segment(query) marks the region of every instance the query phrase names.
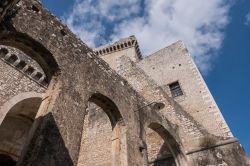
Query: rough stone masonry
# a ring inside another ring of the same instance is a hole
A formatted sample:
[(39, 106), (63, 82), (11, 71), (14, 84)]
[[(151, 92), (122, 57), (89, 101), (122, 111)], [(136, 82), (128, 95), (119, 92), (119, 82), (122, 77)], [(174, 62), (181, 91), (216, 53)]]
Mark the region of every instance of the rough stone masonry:
[(36, 0), (1, 0), (0, 5), (0, 144), (0, 165), (18, 166), (130, 166), (250, 166), (249, 160), (238, 140), (233, 136), (193, 60), (183, 43), (179, 41), (145, 58), (141, 54), (138, 42), (134, 36), (122, 39), (116, 42), (92, 49), (75, 36), (72, 32)]

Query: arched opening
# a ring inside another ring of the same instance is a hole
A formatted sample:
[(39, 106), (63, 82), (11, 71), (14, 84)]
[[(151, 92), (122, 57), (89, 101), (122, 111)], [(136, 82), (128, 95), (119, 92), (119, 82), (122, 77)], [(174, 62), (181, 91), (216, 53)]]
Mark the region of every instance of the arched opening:
[(124, 130), (125, 126), (121, 115), (116, 105), (107, 97), (100, 94), (93, 94), (89, 100), (88, 105), (86, 112), (84, 123), (81, 147), (78, 163), (78, 166), (113, 166), (122, 165), (126, 163), (126, 146), (125, 141), (126, 139)]
[(0, 68), (1, 72), (0, 74), (1, 82), (0, 87), (1, 91), (0, 96), (0, 165), (5, 165), (3, 163), (11, 163), (15, 162), (24, 155), (25, 149), (28, 147), (29, 141), (34, 134), (29, 131), (34, 123), (36, 115), (42, 102), (42, 97), (46, 92), (49, 84), (52, 78), (59, 69), (57, 64), (52, 54), (41, 44), (26, 34), (14, 32), (4, 31), (0, 33)]
[(10, 109), (3, 120), (0, 126), (0, 166), (2, 162), (3, 163), (9, 163), (10, 166), (15, 164), (18, 160), (20, 156), (25, 142), (28, 136), (29, 131), (34, 121), (36, 115), (40, 106), (42, 99), (39, 97), (35, 97), (31, 98), (27, 98), (22, 100), (18, 102), (11, 108)]
[(146, 130), (146, 141), (147, 147), (148, 161), (148, 165), (151, 166), (182, 166), (186, 165), (185, 160), (181, 152), (180, 148), (178, 144), (171, 134), (161, 125), (156, 123), (151, 123)]

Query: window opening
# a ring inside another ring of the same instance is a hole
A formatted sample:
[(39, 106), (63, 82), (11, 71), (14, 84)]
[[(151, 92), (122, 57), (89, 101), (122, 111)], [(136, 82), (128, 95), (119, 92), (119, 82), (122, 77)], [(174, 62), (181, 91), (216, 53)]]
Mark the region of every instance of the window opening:
[(178, 81), (175, 82), (170, 84), (169, 83), (169, 87), (173, 98), (183, 95), (183, 92)]

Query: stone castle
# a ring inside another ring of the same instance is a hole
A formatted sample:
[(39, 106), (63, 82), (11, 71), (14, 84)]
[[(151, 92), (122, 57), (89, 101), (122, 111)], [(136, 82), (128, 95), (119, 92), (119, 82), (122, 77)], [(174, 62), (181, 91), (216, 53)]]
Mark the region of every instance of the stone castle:
[(231, 132), (184, 43), (179, 41), (145, 58), (141, 54), (138, 42), (134, 36), (122, 39), (114, 43), (91, 49), (79, 39), (63, 24), (36, 0), (0, 0), (0, 147), (0, 166), (142, 166), (248, 166), (250, 163), (240, 143)]

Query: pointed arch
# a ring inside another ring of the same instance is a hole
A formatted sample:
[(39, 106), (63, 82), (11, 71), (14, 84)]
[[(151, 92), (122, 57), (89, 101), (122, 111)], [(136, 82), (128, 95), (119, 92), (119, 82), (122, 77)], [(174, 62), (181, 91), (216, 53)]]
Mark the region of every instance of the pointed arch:
[(123, 121), (122, 115), (121, 114), (118, 108), (114, 102), (112, 100), (105, 96), (99, 93), (94, 93), (89, 99), (89, 101), (94, 103), (103, 109), (103, 110), (107, 115), (109, 118), (113, 128), (114, 127), (118, 122)]
[[(160, 148), (158, 147), (160, 151), (157, 153), (159, 153), (158, 155), (161, 159), (158, 161), (163, 160), (170, 160), (166, 162), (169, 162), (176, 165), (177, 166), (186, 166), (187, 164), (185, 156), (182, 151), (182, 147), (181, 146), (175, 139), (161, 124), (154, 122), (153, 122), (148, 125), (148, 128), (152, 129), (155, 132), (162, 138), (163, 142), (162, 146)], [(166, 153), (166, 150), (170, 152), (171, 153), (170, 156), (166, 156), (162, 158), (162, 153)], [(148, 142), (146, 143), (148, 144)], [(150, 145), (146, 145), (148, 146)], [(172, 160), (174, 161), (171, 161)]]
[[(88, 103), (89, 107), (87, 112), (85, 116), (84, 123), (83, 134), (80, 153), (78, 163), (78, 165), (82, 166), (102, 163), (114, 166), (119, 165), (121, 166), (126, 164), (127, 149), (126, 148), (126, 127), (122, 116), (116, 104), (109, 98), (105, 96), (100, 93), (95, 93), (90, 96)], [(97, 150), (91, 151), (88, 150), (88, 146), (89, 148), (94, 139), (95, 143), (91, 146), (95, 148), (96, 146)], [(102, 156), (102, 159), (95, 156)], [(103, 149), (97, 149), (101, 147)], [(95, 157), (95, 160), (91, 159)]]

